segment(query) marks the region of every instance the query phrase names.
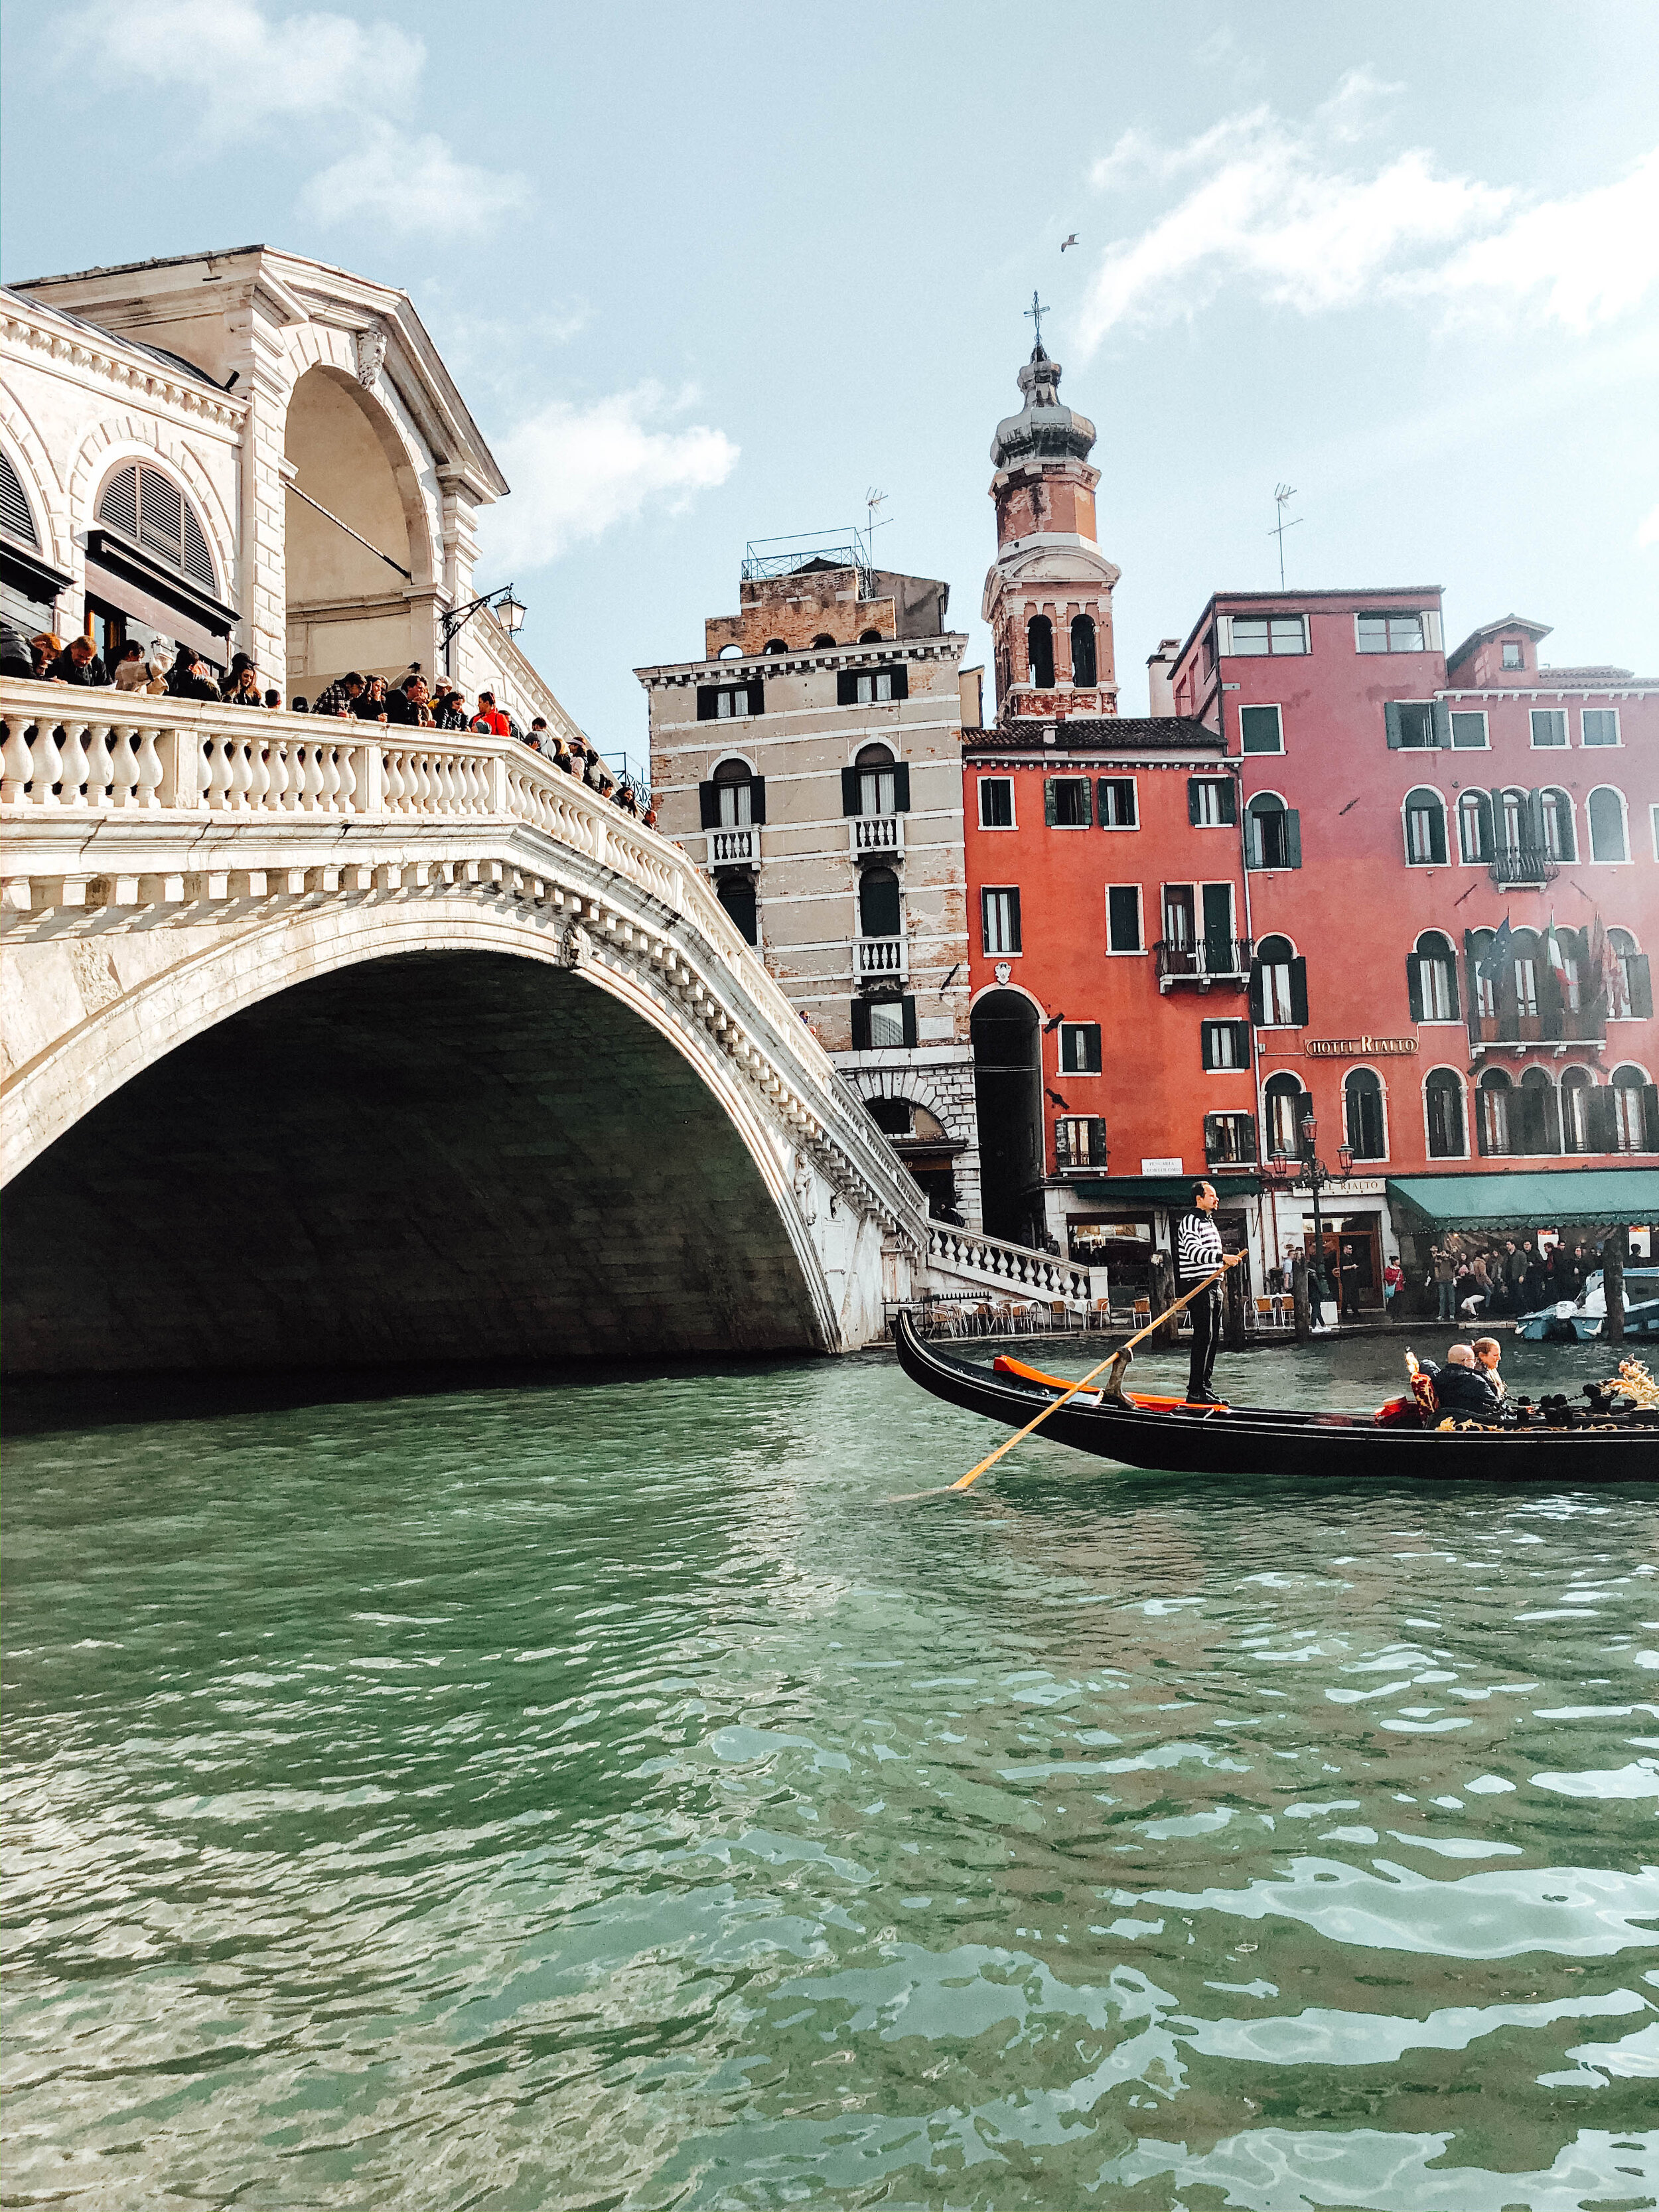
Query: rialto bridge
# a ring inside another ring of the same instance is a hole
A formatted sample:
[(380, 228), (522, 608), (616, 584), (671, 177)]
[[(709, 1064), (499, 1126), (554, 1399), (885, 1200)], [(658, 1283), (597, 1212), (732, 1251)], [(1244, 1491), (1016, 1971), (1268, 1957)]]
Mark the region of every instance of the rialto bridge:
[(1085, 1285), (1064, 1264), (930, 1225), (919, 1190), (683, 853), (515, 742), (16, 682), (0, 684), (3, 1006), (5, 1352), (13, 1374), (855, 1347), (883, 1334), (885, 1306), (931, 1288), (1078, 1300)]

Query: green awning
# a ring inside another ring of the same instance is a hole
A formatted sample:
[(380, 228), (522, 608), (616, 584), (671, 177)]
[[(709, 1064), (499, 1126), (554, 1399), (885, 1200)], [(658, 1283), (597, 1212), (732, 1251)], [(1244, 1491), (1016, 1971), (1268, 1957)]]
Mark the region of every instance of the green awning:
[(1521, 1170), (1389, 1178), (1386, 1191), (1410, 1218), (1437, 1230), (1511, 1231), (1583, 1226), (1659, 1224), (1659, 1169), (1633, 1168)]
[(1256, 1195), (1262, 1187), (1260, 1176), (1253, 1171), (1237, 1174), (1217, 1169), (1183, 1176), (1124, 1176), (1066, 1183), (1066, 1187), (1092, 1203), (1121, 1201), (1169, 1206), (1188, 1207), (1195, 1185), (1203, 1179), (1212, 1182), (1221, 1201)]

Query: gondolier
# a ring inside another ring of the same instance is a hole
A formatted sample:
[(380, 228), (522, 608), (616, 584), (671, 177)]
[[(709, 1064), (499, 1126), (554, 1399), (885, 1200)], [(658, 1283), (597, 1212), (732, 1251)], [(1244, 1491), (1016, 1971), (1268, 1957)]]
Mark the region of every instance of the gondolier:
[[(1180, 1288), (1184, 1291), (1222, 1267), (1226, 1255), (1214, 1218), (1218, 1197), (1213, 1185), (1202, 1181), (1194, 1187), (1192, 1209), (1179, 1220), (1176, 1234), (1176, 1259)], [(1222, 1296), (1218, 1282), (1202, 1291), (1188, 1307), (1194, 1324), (1187, 1402), (1206, 1405), (1220, 1403), (1211, 1385), (1222, 1324)]]

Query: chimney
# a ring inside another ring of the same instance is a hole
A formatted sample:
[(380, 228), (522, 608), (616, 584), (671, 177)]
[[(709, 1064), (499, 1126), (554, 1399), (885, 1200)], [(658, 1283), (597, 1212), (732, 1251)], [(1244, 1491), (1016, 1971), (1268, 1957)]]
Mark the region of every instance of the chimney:
[(1152, 717), (1172, 716), (1176, 711), (1171, 682), (1181, 645), (1179, 637), (1161, 639), (1156, 652), (1148, 659), (1149, 712)]
[(984, 670), (981, 665), (959, 672), (959, 687), (961, 703), (961, 726), (965, 730), (982, 727), (982, 683)]

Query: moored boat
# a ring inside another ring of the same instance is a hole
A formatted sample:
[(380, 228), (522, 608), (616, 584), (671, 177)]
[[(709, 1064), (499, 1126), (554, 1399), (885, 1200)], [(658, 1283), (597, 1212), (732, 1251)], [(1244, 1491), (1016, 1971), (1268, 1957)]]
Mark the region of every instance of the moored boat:
[(918, 1337), (908, 1315), (901, 1315), (894, 1330), (899, 1362), (911, 1379), (941, 1399), (1018, 1430), (1054, 1404), (1039, 1433), (1078, 1450), (1134, 1468), (1182, 1473), (1389, 1479), (1592, 1482), (1659, 1480), (1659, 1426), (1650, 1411), (1595, 1417), (1573, 1428), (1533, 1425), (1502, 1429), (1382, 1425), (1371, 1414), (1237, 1406), (1188, 1407), (1180, 1401), (1086, 1392), (1054, 1405), (1066, 1383), (1003, 1362), (1000, 1372), (940, 1352)]
[[(1588, 1277), (1579, 1301), (1560, 1300), (1517, 1317), (1517, 1334), (1530, 1340), (1595, 1341), (1603, 1335), (1606, 1316), (1605, 1281), (1599, 1269)], [(1659, 1268), (1626, 1268), (1624, 1275), (1625, 1332), (1628, 1338), (1659, 1337)]]

